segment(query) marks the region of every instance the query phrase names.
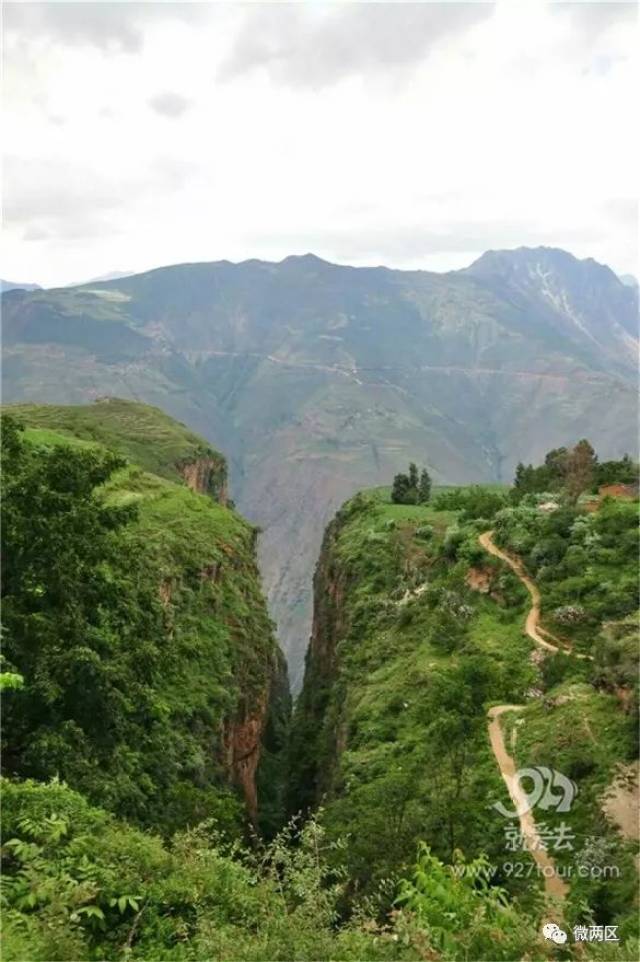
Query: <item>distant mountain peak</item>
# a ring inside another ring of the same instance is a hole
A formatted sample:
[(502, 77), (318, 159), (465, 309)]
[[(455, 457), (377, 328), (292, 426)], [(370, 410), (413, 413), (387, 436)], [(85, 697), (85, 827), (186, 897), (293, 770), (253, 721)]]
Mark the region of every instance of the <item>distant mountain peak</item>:
[(621, 279), (606, 265), (602, 264), (591, 257), (580, 259), (563, 249), (542, 246), (534, 248), (526, 247), (503, 250), (488, 250), (462, 272), (481, 278), (499, 277), (522, 283), (528, 278), (537, 282), (549, 282), (552, 276), (561, 279), (563, 284), (569, 282), (592, 283), (619, 286)]
[(336, 265), (319, 257), (311, 252), (299, 255), (289, 255), (280, 262), (281, 265), (298, 265), (316, 267), (335, 267)]
[[(551, 264), (563, 265), (581, 263), (578, 258), (564, 249), (544, 246), (533, 247), (521, 246), (513, 249), (491, 249), (485, 252), (470, 265), (466, 270), (473, 271), (477, 269), (490, 269), (502, 267), (509, 265), (513, 267), (521, 266), (526, 264), (543, 262)], [(596, 263), (592, 258), (588, 258), (586, 262)]]
[(12, 282), (4, 279), (0, 279), (0, 292), (5, 292), (11, 290), (17, 289), (29, 291), (41, 290), (39, 285), (32, 283), (28, 283)]

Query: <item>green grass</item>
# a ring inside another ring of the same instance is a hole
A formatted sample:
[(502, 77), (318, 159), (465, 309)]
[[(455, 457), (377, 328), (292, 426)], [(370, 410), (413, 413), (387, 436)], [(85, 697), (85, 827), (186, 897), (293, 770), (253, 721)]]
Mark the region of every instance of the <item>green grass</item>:
[(30, 443), (47, 447), (50, 447), (62, 444), (66, 444), (76, 448), (88, 448), (97, 446), (98, 442), (83, 440), (72, 435), (62, 433), (58, 431), (48, 428), (33, 428), (29, 427), (25, 429), (25, 437)]
[(499, 657), (507, 650), (520, 654), (523, 659), (527, 659), (531, 650), (531, 642), (524, 632), (525, 610), (519, 611), (513, 620), (505, 621), (499, 618), (500, 611), (491, 599), (484, 598), (478, 602), (477, 613), (470, 626), (470, 636), (473, 641), (487, 651)]
[(136, 402), (118, 399), (106, 399), (87, 405), (51, 405), (17, 404), (3, 407), (3, 412), (10, 414), (37, 434), (32, 434), (32, 440), (46, 444), (55, 443), (56, 437), (61, 435), (72, 443), (82, 441), (100, 444), (120, 454), (153, 473), (172, 480), (180, 480), (179, 464), (184, 461), (192, 461), (199, 457), (209, 457), (219, 462), (220, 469), (224, 471), (224, 459), (207, 442), (156, 408)]

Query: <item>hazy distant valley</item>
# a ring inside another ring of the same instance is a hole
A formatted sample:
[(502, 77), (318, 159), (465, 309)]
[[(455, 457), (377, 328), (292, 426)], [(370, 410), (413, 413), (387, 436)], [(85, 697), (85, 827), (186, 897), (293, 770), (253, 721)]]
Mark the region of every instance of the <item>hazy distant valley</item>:
[(211, 441), (229, 457), (232, 496), (245, 516), (261, 526), (260, 559), (271, 608), (288, 658), (293, 688), (301, 684), (311, 613), (311, 578), (325, 525), (343, 500), (361, 488), (384, 483), (411, 458), (428, 465), (435, 482), (510, 481), (517, 461), (537, 462), (548, 449), (588, 436), (603, 457), (619, 457), (635, 439), (638, 291), (592, 260), (580, 261), (559, 249), (524, 249), (487, 253), (467, 269), (444, 274), (336, 266), (309, 255), (272, 263), (256, 261), (180, 265), (75, 288), (3, 294), (4, 401), (75, 403), (109, 395), (156, 404)]

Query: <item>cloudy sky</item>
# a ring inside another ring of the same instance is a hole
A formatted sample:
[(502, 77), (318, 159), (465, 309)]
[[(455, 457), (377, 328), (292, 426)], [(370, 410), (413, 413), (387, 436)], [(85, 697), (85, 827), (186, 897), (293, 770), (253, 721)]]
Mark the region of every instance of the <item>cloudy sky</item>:
[(638, 168), (636, 4), (499, 0), (495, 3), (9, 3), (4, 5), (4, 278), (50, 285), (184, 261), (281, 257), (309, 251), (338, 262), (443, 270), (465, 265), (485, 249), (546, 244), (606, 262), (619, 272), (637, 271), (637, 174)]

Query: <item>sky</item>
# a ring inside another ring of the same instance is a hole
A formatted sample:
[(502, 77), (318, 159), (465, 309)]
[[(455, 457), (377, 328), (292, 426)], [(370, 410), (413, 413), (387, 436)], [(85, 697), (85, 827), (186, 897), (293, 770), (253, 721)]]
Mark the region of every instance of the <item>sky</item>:
[(498, 0), (494, 3), (132, 3), (4, 3), (3, 196), (2, 277), (47, 286), (83, 281), (112, 271), (140, 271), (170, 263), (257, 258), (274, 260), (309, 251), (333, 262), (441, 271), (465, 266), (487, 249), (547, 245), (606, 263), (619, 273), (637, 272), (638, 242), (637, 6), (633, 3)]

